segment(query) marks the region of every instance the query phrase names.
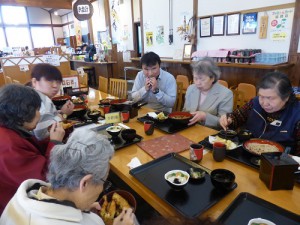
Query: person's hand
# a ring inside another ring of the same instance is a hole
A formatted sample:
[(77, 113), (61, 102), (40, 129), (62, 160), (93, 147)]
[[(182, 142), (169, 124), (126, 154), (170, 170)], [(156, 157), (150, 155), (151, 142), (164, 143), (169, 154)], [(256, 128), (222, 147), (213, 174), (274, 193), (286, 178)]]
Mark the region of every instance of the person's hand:
[(151, 78), (148, 78), (147, 76), (145, 83), (145, 87), (146, 91), (149, 91), (150, 90), (152, 86), (151, 82)]
[(63, 139), (65, 134), (65, 131), (62, 126), (61, 123), (57, 122), (53, 123), (50, 129), (50, 140), (52, 140), (62, 142)]
[(62, 106), (62, 107), (60, 111), (64, 114), (69, 115), (73, 112), (74, 106), (73, 102), (69, 100)]
[(198, 111), (194, 112), (191, 112), (191, 113), (193, 116), (194, 117), (190, 120), (188, 125), (191, 125), (198, 122), (199, 121), (205, 121), (206, 119), (206, 113), (202, 111)]
[(123, 209), (120, 215), (114, 219), (113, 224), (114, 225), (134, 225), (134, 219), (135, 215), (133, 213), (131, 208), (125, 208), (127, 209)]
[(227, 130), (227, 127), (232, 123), (232, 119), (225, 114), (226, 115), (222, 115), (219, 120), (220, 125), (221, 125), (224, 130)]
[(151, 90), (154, 91), (155, 91), (158, 86), (158, 83), (155, 77), (151, 77), (150, 80), (151, 86)]

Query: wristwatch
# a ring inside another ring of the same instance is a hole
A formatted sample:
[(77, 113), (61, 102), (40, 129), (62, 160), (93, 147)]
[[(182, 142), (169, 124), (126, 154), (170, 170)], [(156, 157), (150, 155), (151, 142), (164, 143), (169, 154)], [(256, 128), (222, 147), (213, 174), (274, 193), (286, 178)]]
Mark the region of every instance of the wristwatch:
[(155, 94), (159, 93), (159, 88), (156, 88), (153, 92), (153, 94)]

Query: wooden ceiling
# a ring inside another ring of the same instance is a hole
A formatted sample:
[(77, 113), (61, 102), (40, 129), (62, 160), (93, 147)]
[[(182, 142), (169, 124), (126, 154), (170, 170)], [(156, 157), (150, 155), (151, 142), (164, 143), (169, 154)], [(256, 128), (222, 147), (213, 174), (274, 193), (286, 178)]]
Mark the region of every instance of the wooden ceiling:
[(67, 9), (72, 9), (72, 0), (0, 0), (0, 5), (4, 5), (23, 6), (35, 7), (46, 8)]

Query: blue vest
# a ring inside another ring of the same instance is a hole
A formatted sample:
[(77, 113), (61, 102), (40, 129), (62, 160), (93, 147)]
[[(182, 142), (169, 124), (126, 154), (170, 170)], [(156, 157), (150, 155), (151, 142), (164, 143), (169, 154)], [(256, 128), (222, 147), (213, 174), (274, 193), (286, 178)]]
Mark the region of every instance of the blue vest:
[[(281, 124), (278, 123), (277, 126), (271, 124), (266, 120), (267, 114), (260, 105), (259, 102), (258, 97), (255, 97), (253, 104), (253, 109), (249, 112), (248, 119), (246, 124), (246, 128), (252, 132), (255, 138), (261, 138), (274, 141), (280, 143), (286, 147), (291, 147), (291, 153), (293, 153), (293, 149), (296, 143), (295, 144), (294, 130), (297, 123), (300, 119), (300, 102), (291, 103), (286, 106), (282, 111), (278, 121), (281, 121)], [(264, 133), (264, 129), (266, 129)]]

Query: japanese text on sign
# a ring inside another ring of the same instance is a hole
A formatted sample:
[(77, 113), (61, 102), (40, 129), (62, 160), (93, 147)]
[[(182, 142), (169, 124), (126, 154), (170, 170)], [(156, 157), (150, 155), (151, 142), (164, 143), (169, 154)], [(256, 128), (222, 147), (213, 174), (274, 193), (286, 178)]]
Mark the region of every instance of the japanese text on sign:
[(73, 88), (79, 88), (79, 86), (78, 77), (64, 77), (62, 82), (62, 86), (65, 87), (69, 87), (71, 86)]
[(79, 14), (81, 15), (90, 14), (90, 9), (89, 5), (78, 5), (77, 8), (78, 15)]
[(116, 123), (121, 122), (120, 112), (112, 112), (114, 113), (109, 113), (105, 114), (105, 121), (106, 125), (108, 123)]

